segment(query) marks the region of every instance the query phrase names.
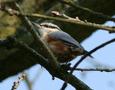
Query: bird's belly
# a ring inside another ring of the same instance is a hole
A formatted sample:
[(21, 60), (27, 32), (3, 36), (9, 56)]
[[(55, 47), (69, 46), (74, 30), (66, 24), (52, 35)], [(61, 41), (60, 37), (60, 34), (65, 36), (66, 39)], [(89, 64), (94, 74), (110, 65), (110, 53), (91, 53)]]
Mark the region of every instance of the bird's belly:
[(69, 47), (64, 45), (64, 44), (59, 41), (55, 41), (57, 42), (51, 42), (49, 45), (50, 49), (56, 54), (62, 54), (69, 51)]

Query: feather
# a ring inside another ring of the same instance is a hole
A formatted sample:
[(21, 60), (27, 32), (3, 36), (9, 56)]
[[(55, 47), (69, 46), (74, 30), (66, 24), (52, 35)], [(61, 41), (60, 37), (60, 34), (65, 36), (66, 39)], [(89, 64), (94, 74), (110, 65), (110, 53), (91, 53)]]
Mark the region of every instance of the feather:
[(85, 49), (78, 43), (80, 42), (78, 42), (68, 34), (66, 32), (60, 31), (55, 31), (57, 32), (52, 32), (48, 34), (50, 38), (51, 37), (55, 39), (60, 40), (64, 42), (66, 42), (64, 43), (74, 47), (75, 49), (75, 47), (78, 48)]

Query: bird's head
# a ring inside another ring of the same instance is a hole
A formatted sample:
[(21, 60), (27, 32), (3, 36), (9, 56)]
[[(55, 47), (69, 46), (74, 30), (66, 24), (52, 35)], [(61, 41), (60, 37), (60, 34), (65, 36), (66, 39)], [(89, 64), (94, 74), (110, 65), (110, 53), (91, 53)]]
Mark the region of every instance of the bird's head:
[(41, 30), (43, 30), (47, 32), (51, 32), (60, 31), (61, 29), (56, 25), (52, 23), (44, 22), (40, 24)]

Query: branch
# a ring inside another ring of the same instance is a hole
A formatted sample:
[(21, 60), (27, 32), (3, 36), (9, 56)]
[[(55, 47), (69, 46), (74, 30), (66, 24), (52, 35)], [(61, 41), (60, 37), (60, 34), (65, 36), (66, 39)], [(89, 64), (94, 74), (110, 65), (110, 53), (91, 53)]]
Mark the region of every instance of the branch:
[[(32, 24), (30, 20), (25, 16), (23, 16), (25, 15), (21, 16), (21, 20), (23, 20), (24, 18), (24, 20), (27, 24), (28, 28), (29, 27), (31, 28), (27, 30), (32, 34), (32, 35), (34, 39), (34, 40), (38, 46), (40, 43), (44, 46), (44, 47), (46, 50), (47, 53), (48, 51), (49, 60), (48, 60), (50, 65), (51, 65), (53, 69), (58, 68), (59, 68), (59, 62), (58, 64), (57, 59), (49, 48), (44, 41), (41, 40), (39, 35), (37, 31), (38, 31), (40, 30), (36, 30), (36, 29)], [(15, 4), (19, 10), (19, 13), (22, 14), (23, 14), (23, 13), (20, 7), (16, 2)]]
[(91, 14), (96, 16), (99, 17), (106, 19), (107, 21), (111, 20), (109, 21), (114, 21), (115, 23), (115, 18), (112, 18), (112, 17), (99, 12), (94, 11), (88, 8), (81, 6), (77, 4), (74, 4), (76, 3), (71, 1), (65, 0), (57, 0), (61, 3), (66, 4), (76, 9), (79, 9), (86, 12), (91, 13)]
[[(115, 68), (109, 69), (111, 68), (94, 68), (96, 69), (92, 68), (76, 68), (75, 70), (83, 72), (84, 71), (94, 71), (107, 72), (111, 72), (115, 71)], [(71, 67), (70, 71), (72, 69)]]
[[(93, 53), (103, 47), (113, 42), (115, 42), (115, 38), (113, 39), (108, 41), (100, 45), (93, 49), (83, 56), (81, 58), (73, 67), (73, 69), (72, 67), (70, 73), (72, 74), (76, 68), (85, 58)], [(61, 90), (65, 90), (66, 86), (67, 88), (67, 83), (65, 82), (62, 86)]]
[[(32, 53), (32, 55), (36, 55), (37, 57), (41, 58), (41, 59), (39, 59), (39, 62), (42, 63), (44, 65), (48, 63), (48, 59), (46, 59), (45, 57), (40, 54), (39, 53), (27, 45), (27, 44), (23, 43), (22, 41), (19, 41), (16, 38), (9, 38), (10, 40), (9, 40), (9, 43), (10, 43), (10, 41), (12, 42), (15, 42), (16, 43), (16, 46), (18, 48), (24, 49), (27, 50)], [(6, 44), (6, 43), (5, 43)], [(41, 60), (42, 59), (42, 60)], [(37, 62), (38, 62), (38, 61)]]
[(70, 23), (73, 24), (80, 25), (93, 28), (97, 29), (101, 29), (111, 32), (115, 32), (115, 27), (113, 27), (102, 25), (89, 22), (85, 21), (83, 21), (75, 19), (67, 19), (56, 17), (49, 16), (38, 14), (34, 14), (28, 15), (30, 14), (25, 14), (25, 16), (32, 17), (41, 18), (49, 20), (54, 20), (62, 22)]
[(14, 82), (11, 90), (17, 90), (18, 87), (21, 81), (25, 79), (25, 74), (23, 72), (18, 78), (18, 80)]
[(92, 23), (89, 22), (76, 19), (72, 18), (74, 19), (68, 19), (56, 17), (48, 16), (40, 14), (35, 14), (37, 13), (31, 14), (23, 14), (17, 11), (7, 7), (6, 9), (6, 7), (1, 5), (2, 7), (0, 9), (1, 10), (6, 12), (10, 14), (10, 15), (14, 15), (26, 17), (32, 17), (45, 19), (50, 20), (56, 20), (57, 21), (69, 23), (79, 25), (89, 27), (97, 29), (101, 29), (111, 32), (115, 32), (115, 27), (112, 27), (98, 24)]
[(90, 55), (101, 48), (102, 48), (107, 45), (111, 43), (115, 42), (115, 38), (114, 38), (110, 40), (104, 43), (103, 43), (90, 51), (85, 55), (81, 57), (81, 59), (73, 66), (73, 70), (70, 71), (73, 72), (76, 67), (89, 55)]

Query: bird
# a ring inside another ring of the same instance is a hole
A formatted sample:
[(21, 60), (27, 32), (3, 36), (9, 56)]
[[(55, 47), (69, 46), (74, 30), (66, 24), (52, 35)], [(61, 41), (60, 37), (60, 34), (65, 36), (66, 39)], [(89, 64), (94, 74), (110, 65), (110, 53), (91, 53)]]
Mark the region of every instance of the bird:
[(43, 22), (39, 24), (34, 22), (33, 23), (33, 24), (38, 30), (40, 34), (40, 39), (46, 43), (49, 48), (57, 58), (58, 62), (61, 63), (66, 63), (72, 61), (75, 57), (86, 54), (89, 52), (87, 51), (82, 47), (84, 46), (81, 46), (79, 42), (70, 35), (67, 33), (63, 31), (62, 31), (60, 27), (58, 27), (58, 25), (48, 22)]

